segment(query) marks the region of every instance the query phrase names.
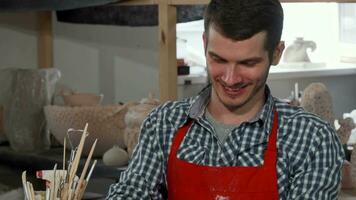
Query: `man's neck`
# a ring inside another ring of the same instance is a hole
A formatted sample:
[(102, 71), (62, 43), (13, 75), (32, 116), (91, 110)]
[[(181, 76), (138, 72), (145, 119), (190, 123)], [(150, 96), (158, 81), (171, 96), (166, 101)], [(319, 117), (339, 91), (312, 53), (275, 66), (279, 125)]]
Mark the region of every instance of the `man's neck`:
[[(231, 109), (227, 107), (218, 100), (212, 96), (208, 105), (207, 108), (210, 113), (215, 120), (223, 124), (231, 124), (240, 125), (241, 123), (249, 121), (257, 117), (257, 115), (262, 109), (266, 101), (265, 91), (263, 88), (263, 92), (262, 95), (256, 96), (248, 102), (240, 107), (239, 107), (235, 109)], [(211, 95), (216, 95), (213, 90)]]

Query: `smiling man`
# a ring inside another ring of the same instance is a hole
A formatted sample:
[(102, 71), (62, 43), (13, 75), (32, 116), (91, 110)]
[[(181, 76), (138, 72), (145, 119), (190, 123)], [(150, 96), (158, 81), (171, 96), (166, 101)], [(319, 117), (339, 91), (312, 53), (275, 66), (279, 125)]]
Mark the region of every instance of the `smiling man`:
[(121, 175), (119, 183), (113, 184), (110, 188), (107, 199), (155, 199), (186, 200), (201, 199), (208, 200), (237, 199), (272, 200), (281, 199), (286, 200), (299, 199), (328, 200), (337, 199), (340, 180), (340, 171), (344, 157), (341, 145), (334, 131), (329, 124), (323, 121), (318, 117), (304, 111), (300, 108), (291, 106), (272, 96), (270, 90), (266, 84), (270, 66), (278, 63), (284, 48), (284, 43), (280, 41), (283, 23), (283, 13), (279, 0), (212, 0), (207, 8), (205, 18), (205, 29), (203, 38), (210, 84), (196, 96), (180, 101), (167, 102), (153, 111), (143, 123), (138, 145), (127, 170)]

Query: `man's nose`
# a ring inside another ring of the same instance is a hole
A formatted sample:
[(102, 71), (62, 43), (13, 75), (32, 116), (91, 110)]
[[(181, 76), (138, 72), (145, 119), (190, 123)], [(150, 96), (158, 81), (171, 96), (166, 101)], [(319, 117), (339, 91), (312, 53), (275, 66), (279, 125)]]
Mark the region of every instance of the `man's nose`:
[(236, 83), (240, 83), (242, 80), (241, 74), (241, 70), (240, 70), (238, 65), (234, 64), (232, 64), (225, 67), (224, 73), (222, 77), (222, 80), (229, 86), (235, 85)]

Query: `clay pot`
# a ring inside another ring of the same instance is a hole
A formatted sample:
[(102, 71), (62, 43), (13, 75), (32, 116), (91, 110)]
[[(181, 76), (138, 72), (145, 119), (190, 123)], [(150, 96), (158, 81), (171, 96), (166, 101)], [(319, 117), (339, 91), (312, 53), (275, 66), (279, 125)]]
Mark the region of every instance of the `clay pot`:
[(117, 146), (113, 146), (113, 147), (108, 150), (108, 151), (104, 153), (103, 158), (103, 163), (108, 166), (121, 167), (125, 166), (128, 164), (129, 158), (127, 152), (123, 149)]
[(95, 106), (101, 104), (103, 97), (103, 96), (101, 93), (100, 95), (87, 93), (75, 93), (71, 94), (62, 94), (62, 95), (65, 105), (70, 106)]
[(154, 99), (154, 98), (151, 94), (146, 98), (142, 99), (139, 104), (135, 103), (127, 104), (128, 109), (126, 114), (124, 118), (125, 124), (126, 126), (124, 132), (124, 143), (127, 148), (127, 150), (129, 157), (131, 157), (133, 153), (133, 151), (138, 142), (139, 132), (140, 134), (140, 128), (144, 120), (153, 109), (159, 105), (159, 101), (158, 99)]
[(316, 48), (316, 43), (313, 41), (306, 41), (301, 37), (297, 37), (293, 44), (287, 47), (284, 54), (283, 61), (286, 62), (310, 62), (310, 59), (307, 53), (307, 49), (309, 49), (310, 48), (313, 52)]
[[(98, 141), (94, 153), (95, 156), (100, 156), (114, 145), (124, 146), (123, 141), (123, 129), (125, 128), (124, 119), (125, 111), (126, 107), (119, 105), (114, 105), (110, 106), (87, 106), (79, 107), (57, 106), (45, 106), (44, 110), (48, 127), (51, 133), (57, 139), (59, 143), (63, 145), (64, 138), (70, 139), (74, 147), (78, 146), (82, 132), (72, 132), (67, 136), (68, 129), (84, 129), (86, 123), (88, 123), (88, 130), (89, 134), (86, 140), (86, 145), (84, 145), (83, 154), (88, 155), (92, 144), (97, 137)], [(67, 139), (67, 148), (70, 149), (70, 145)]]

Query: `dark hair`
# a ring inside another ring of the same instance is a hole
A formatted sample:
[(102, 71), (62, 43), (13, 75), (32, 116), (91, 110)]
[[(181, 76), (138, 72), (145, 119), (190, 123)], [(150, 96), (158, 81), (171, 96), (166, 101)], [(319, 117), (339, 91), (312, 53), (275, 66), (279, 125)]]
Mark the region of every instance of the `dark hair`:
[(238, 41), (247, 39), (260, 32), (266, 31), (267, 37), (265, 47), (269, 54), (270, 59), (272, 58), (273, 52), (281, 39), (283, 24), (283, 10), (279, 1), (280, 0), (211, 0), (205, 11), (204, 25), (205, 33), (208, 37), (210, 26), (214, 26), (214, 29), (226, 37)]

